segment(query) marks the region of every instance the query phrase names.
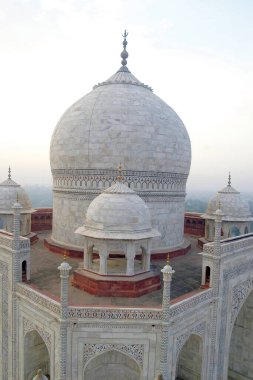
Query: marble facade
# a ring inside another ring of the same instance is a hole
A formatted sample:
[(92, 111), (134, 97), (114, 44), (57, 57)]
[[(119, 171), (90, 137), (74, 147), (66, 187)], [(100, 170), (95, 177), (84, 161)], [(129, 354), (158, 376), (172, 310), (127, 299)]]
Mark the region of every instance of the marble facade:
[[(180, 300), (170, 304), (170, 285), (173, 280), (173, 270), (168, 265), (163, 269), (164, 284), (163, 303), (159, 308), (69, 306), (67, 286), (70, 268), (65, 261), (59, 268), (61, 279), (61, 298), (59, 302), (32, 287), (32, 283), (21, 282), (21, 262), (29, 259), (30, 244), (28, 239), (19, 237), (17, 233), (11, 236), (0, 232), (0, 272), (1, 324), (0, 328), (1, 352), (0, 375), (2, 379), (31, 380), (34, 367), (43, 368), (54, 380), (78, 380), (103, 378), (116, 378), (115, 371), (123, 379), (130, 375), (134, 379), (153, 380), (156, 374), (162, 372), (165, 380), (175, 380), (176, 376), (182, 376), (186, 379), (223, 380), (229, 378), (234, 379), (234, 371), (240, 373), (240, 379), (246, 379), (251, 370), (250, 364), (240, 365), (240, 361), (233, 361), (234, 365), (229, 364), (242, 344), (244, 348), (242, 355), (252, 355), (251, 342), (247, 337), (252, 335), (252, 317), (247, 311), (251, 308), (253, 285), (253, 234), (222, 241), (220, 236), (222, 215), (216, 214), (216, 233), (214, 242), (204, 245), (203, 254), (203, 269), (202, 288), (192, 294), (187, 294)], [(207, 267), (210, 268), (210, 280), (207, 286), (205, 276)], [(238, 333), (239, 324), (244, 331)], [(33, 355), (26, 356), (32, 350)]]

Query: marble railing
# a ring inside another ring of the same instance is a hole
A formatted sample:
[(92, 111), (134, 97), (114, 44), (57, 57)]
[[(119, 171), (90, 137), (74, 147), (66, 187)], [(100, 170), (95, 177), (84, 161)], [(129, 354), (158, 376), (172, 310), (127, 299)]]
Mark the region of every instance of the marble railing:
[[(243, 249), (252, 247), (253, 249), (253, 235), (252, 233), (250, 234), (244, 235), (236, 237), (237, 238), (232, 238), (221, 241), (220, 250), (221, 255), (233, 254), (236, 252), (238, 252)], [(214, 254), (215, 247), (215, 243), (213, 241), (212, 243), (208, 243), (204, 245), (203, 249), (203, 253)]]
[(12, 236), (3, 234), (4, 233), (0, 233), (0, 245), (4, 247), (6, 247), (12, 249), (12, 244), (13, 240)]
[(162, 308), (153, 309), (129, 308), (121, 308), (87, 307), (77, 307), (73, 306), (69, 308), (69, 318), (86, 319), (94, 319), (94, 318), (106, 320), (141, 320), (154, 321), (158, 321), (162, 320)]
[[(88, 306), (69, 306), (68, 313), (68, 319), (83, 320), (100, 319), (104, 321), (139, 321), (158, 322), (163, 320), (163, 314), (162, 307), (152, 308), (120, 307), (94, 307), (86, 305)], [(57, 316), (60, 316), (60, 303), (34, 289), (28, 285), (20, 283), (16, 285), (17, 295), (29, 301), (27, 302), (32, 302)], [(211, 288), (199, 293), (191, 295), (187, 298), (177, 301), (170, 306), (170, 318), (172, 319), (187, 311), (191, 312), (197, 306), (206, 304), (211, 301), (213, 295), (213, 291)]]
[(190, 292), (188, 298), (186, 293), (184, 296), (185, 297), (183, 300), (176, 302), (171, 305), (169, 314), (172, 319), (178, 316), (182, 313), (188, 312), (192, 313), (192, 312), (194, 308), (200, 306), (198, 305), (203, 305), (210, 302), (212, 300), (213, 296), (213, 289), (209, 289), (203, 290), (202, 292), (192, 295)]
[(50, 312), (58, 316), (60, 315), (60, 303), (45, 295), (32, 288), (28, 285), (19, 283), (20, 284), (16, 284), (16, 287), (17, 295), (26, 298), (31, 302), (35, 303), (35, 304), (40, 306)]
[[(2, 233), (0, 231), (0, 245), (4, 247), (9, 248), (14, 251), (15, 247), (13, 236), (12, 234)], [(20, 245), (20, 251), (26, 251), (30, 249), (30, 242), (28, 238), (20, 237), (19, 243)]]

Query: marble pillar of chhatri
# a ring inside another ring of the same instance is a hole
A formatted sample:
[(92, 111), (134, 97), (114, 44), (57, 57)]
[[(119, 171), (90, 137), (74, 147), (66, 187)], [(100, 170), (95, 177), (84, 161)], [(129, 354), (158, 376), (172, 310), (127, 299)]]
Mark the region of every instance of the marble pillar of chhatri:
[(205, 220), (205, 239), (208, 241), (213, 241), (215, 236), (215, 222), (216, 212), (217, 208), (221, 208), (223, 212), (223, 221), (221, 233), (223, 239), (224, 239), (250, 233), (250, 224), (253, 219), (250, 211), (249, 204), (241, 197), (240, 193), (236, 189), (232, 187), (231, 182), (231, 176), (229, 172), (228, 182), (227, 186), (221, 190), (212, 198), (210, 200), (205, 214), (201, 215)]
[[(85, 286), (93, 281), (96, 282), (106, 281), (111, 284), (116, 282), (118, 290), (114, 287), (113, 294), (111, 292), (111, 286), (108, 284), (109, 292), (106, 289), (106, 283), (104, 283), (103, 288), (95, 294), (101, 294), (101, 290), (103, 295), (124, 295), (120, 289), (120, 281), (124, 281), (124, 289), (128, 289), (127, 297), (131, 294), (131, 289), (135, 287), (138, 280), (144, 281), (140, 284), (142, 295), (145, 287), (145, 278), (149, 286), (150, 292), (150, 278), (156, 277), (150, 271), (151, 240), (160, 236), (159, 232), (152, 228), (149, 209), (145, 203), (133, 190), (126, 186), (121, 181), (121, 176), (118, 181), (112, 186), (106, 190), (92, 201), (87, 211), (84, 226), (78, 228), (76, 232), (84, 237), (84, 257), (83, 268), (75, 271), (74, 276), (73, 284), (89, 292), (93, 290)], [(89, 276), (89, 281), (82, 281), (81, 275), (85, 277)], [(160, 279), (158, 275), (158, 283), (155, 284), (155, 288), (160, 287)], [(134, 296), (141, 295), (136, 292)], [(93, 259), (95, 258), (99, 255), (99, 259)], [(138, 261), (135, 260), (138, 254)], [(130, 277), (134, 275), (134, 280)]]
[(185, 189), (191, 161), (191, 146), (187, 130), (179, 117), (164, 101), (154, 94), (151, 88), (138, 80), (127, 68), (126, 33), (123, 40), (122, 65), (117, 72), (107, 80), (94, 86), (93, 90), (75, 103), (63, 114), (53, 133), (50, 150), (50, 161), (53, 178), (53, 224), (52, 239), (54, 243), (78, 249), (83, 248), (83, 236), (73, 233), (83, 222), (83, 218), (92, 200), (104, 190), (116, 182), (117, 173), (115, 169), (121, 160), (123, 166), (124, 184), (134, 190), (145, 202), (150, 210), (152, 226), (162, 234), (154, 243), (153, 247), (156, 252), (178, 246), (183, 243)]

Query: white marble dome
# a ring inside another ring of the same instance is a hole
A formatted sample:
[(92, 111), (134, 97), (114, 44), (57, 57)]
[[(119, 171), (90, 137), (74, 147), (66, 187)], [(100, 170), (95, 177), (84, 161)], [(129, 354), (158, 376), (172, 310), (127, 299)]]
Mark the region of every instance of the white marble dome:
[(207, 219), (215, 219), (215, 213), (218, 208), (221, 208), (223, 214), (222, 221), (249, 221), (253, 220), (252, 216), (250, 211), (248, 202), (242, 199), (240, 193), (231, 186), (230, 179), (228, 185), (217, 193), (214, 197), (210, 199), (206, 212), (203, 216)]
[(119, 71), (105, 82), (95, 86), (94, 90), (72, 105), (64, 114), (57, 125), (52, 136), (50, 151), (51, 170), (66, 169), (114, 169), (120, 161), (126, 170), (152, 171), (180, 173), (188, 175), (191, 161), (191, 147), (188, 134), (180, 118), (166, 103), (153, 93), (151, 89), (140, 82), (128, 71)]
[(13, 206), (17, 201), (18, 196), (18, 201), (22, 208), (20, 210), (21, 217), (20, 218), (20, 231), (21, 235), (25, 236), (31, 234), (31, 213), (34, 211), (31, 204), (29, 197), (23, 188), (13, 180), (11, 178), (10, 168), (9, 170), (9, 174), (7, 179), (0, 184), (0, 229), (4, 229), (12, 233), (13, 227)]
[(84, 236), (107, 239), (144, 239), (159, 236), (158, 232), (152, 229), (150, 213), (148, 207), (142, 199), (132, 190), (120, 182), (115, 182), (117, 183), (104, 191), (91, 202), (88, 208), (85, 219), (84, 228), (81, 228)]
[(127, 68), (125, 58), (127, 54), (125, 50), (126, 40), (124, 46), (122, 65), (118, 71), (106, 81), (95, 86), (92, 91), (73, 104), (63, 115), (59, 121), (53, 133), (50, 149), (50, 161), (53, 178), (53, 203), (54, 213), (52, 235), (52, 240), (57, 244), (82, 249), (84, 240), (73, 232), (81, 225), (83, 216), (87, 211), (90, 203), (102, 191), (115, 183), (117, 175), (116, 169), (121, 161), (123, 168), (124, 183), (132, 188), (146, 203), (150, 210), (152, 226), (160, 232), (161, 236), (154, 244), (156, 249), (163, 250), (178, 246), (183, 243), (185, 189), (191, 162), (191, 144), (186, 128), (177, 114), (161, 99), (153, 93), (150, 87), (140, 82)]
[(22, 207), (22, 213), (26, 212), (32, 212), (32, 206), (29, 197), (23, 188), (18, 184), (14, 181), (9, 178), (1, 183), (0, 184), (0, 213), (11, 213), (12, 215), (13, 211), (12, 208), (14, 203), (16, 202), (17, 196), (18, 194), (18, 200)]

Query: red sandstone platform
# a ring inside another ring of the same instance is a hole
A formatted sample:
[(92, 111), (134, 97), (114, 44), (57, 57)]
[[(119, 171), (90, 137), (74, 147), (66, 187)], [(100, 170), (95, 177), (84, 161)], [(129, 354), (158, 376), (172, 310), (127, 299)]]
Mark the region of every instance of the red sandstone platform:
[(151, 292), (161, 289), (160, 274), (155, 274), (151, 272), (140, 273), (133, 276), (107, 275), (102, 275), (86, 270), (80, 269), (74, 270), (72, 281), (72, 285), (89, 293), (95, 295), (99, 296), (118, 297), (138, 297)]
[[(73, 247), (65, 246), (55, 242), (50, 237), (44, 238), (44, 245), (49, 251), (70, 257), (83, 258), (83, 250)], [(170, 258), (181, 256), (186, 254), (190, 251), (191, 247), (191, 243), (186, 239), (183, 244), (177, 247), (171, 249), (159, 250), (152, 250), (151, 255), (151, 260), (161, 260), (166, 259), (169, 253)], [(99, 257), (95, 252), (93, 257)], [(117, 257), (114, 253), (113, 257)], [(120, 254), (118, 257), (123, 257)], [(135, 257), (138, 259), (138, 255)]]

